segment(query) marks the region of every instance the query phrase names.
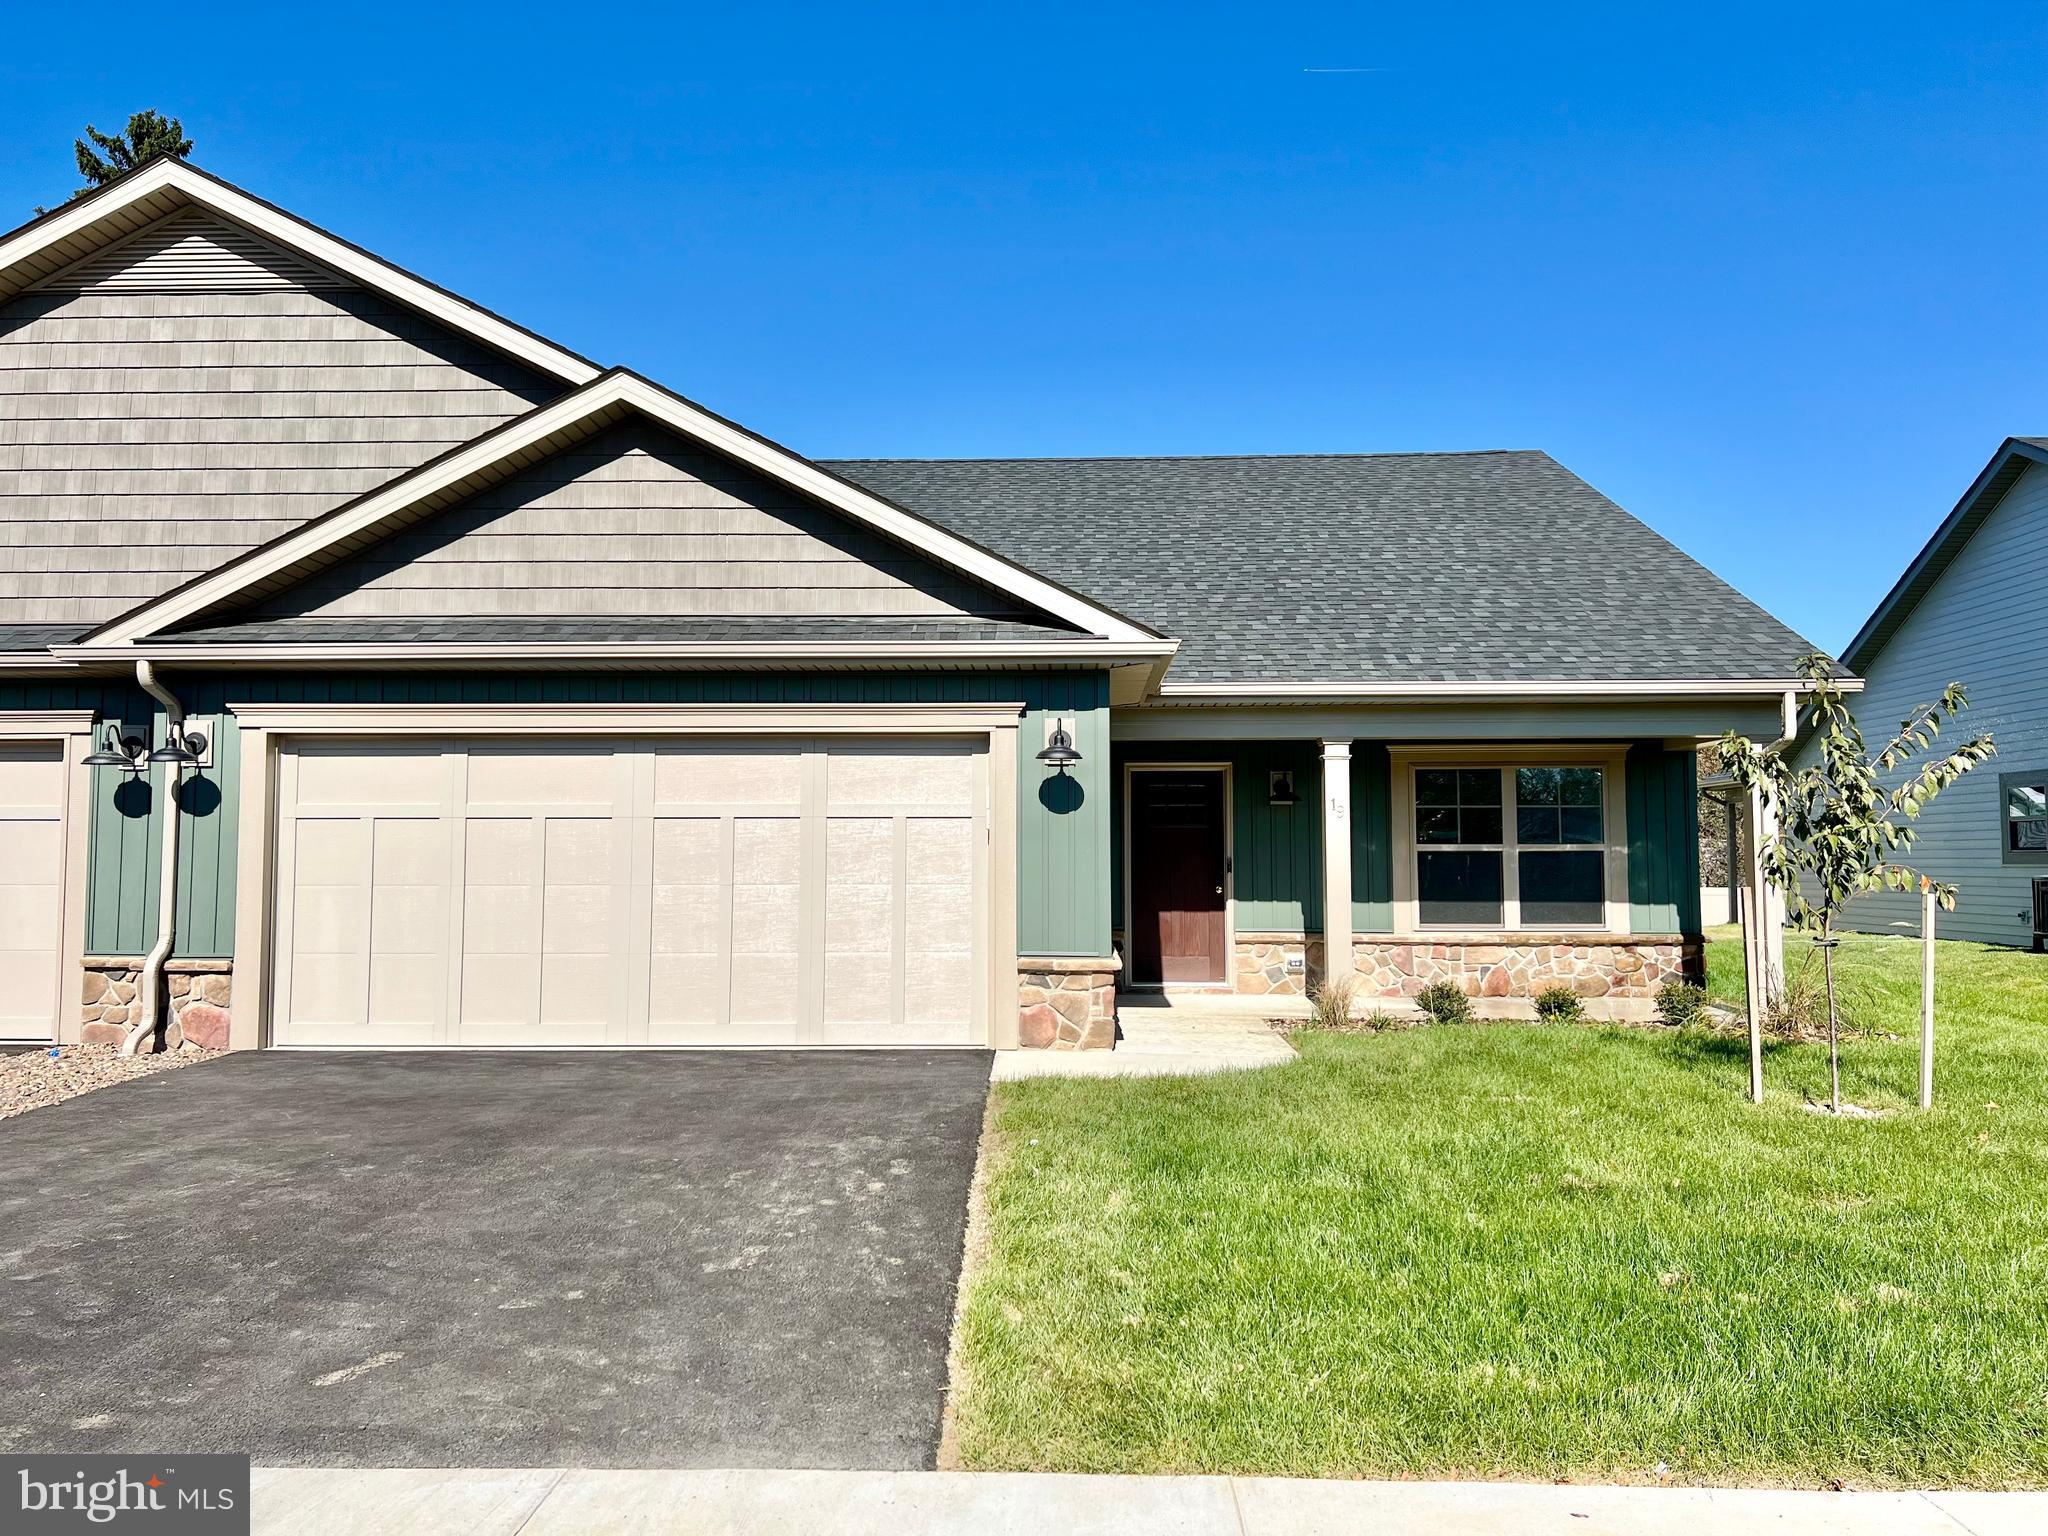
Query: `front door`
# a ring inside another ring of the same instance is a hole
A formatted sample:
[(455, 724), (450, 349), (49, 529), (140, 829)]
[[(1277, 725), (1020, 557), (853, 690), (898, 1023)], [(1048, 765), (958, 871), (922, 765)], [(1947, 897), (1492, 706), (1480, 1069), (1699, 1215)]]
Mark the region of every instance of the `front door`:
[(1131, 864), (1132, 868), (1131, 979), (1136, 984), (1184, 983), (1221, 984), (1227, 980), (1225, 916), (1226, 852), (1224, 790), (1225, 776), (1221, 769), (1141, 770), (1133, 772)]

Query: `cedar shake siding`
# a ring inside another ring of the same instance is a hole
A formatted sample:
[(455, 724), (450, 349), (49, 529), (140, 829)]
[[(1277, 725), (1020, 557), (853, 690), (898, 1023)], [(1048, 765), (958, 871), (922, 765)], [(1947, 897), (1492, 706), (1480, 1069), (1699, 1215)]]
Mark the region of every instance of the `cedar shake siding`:
[(246, 612), (249, 619), (364, 620), (475, 618), (728, 618), (732, 617), (1022, 619), (1020, 605), (814, 503), (804, 494), (690, 444), (653, 422), (614, 425), (305, 579)]
[(0, 304), (0, 600), (10, 622), (90, 627), (157, 595), (563, 392), (563, 386), (382, 298), (351, 286), (207, 214), (180, 213)]

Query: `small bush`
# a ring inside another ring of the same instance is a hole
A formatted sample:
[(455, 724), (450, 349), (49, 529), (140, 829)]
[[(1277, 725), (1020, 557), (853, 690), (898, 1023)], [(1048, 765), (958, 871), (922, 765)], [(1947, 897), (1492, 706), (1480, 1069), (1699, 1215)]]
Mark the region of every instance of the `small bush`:
[(1427, 986), (1416, 998), (1417, 1006), (1434, 1022), (1440, 1024), (1452, 1024), (1469, 1022), (1473, 1016), (1470, 1000), (1458, 986), (1448, 981), (1439, 981)]
[(1333, 981), (1322, 981), (1311, 989), (1311, 1027), (1326, 1030), (1344, 1029), (1350, 1026), (1351, 1010), (1358, 983), (1356, 976), (1346, 976)]
[(1538, 1018), (1545, 1022), (1562, 1024), (1583, 1022), (1586, 1016), (1582, 1001), (1577, 993), (1570, 987), (1555, 985), (1540, 990), (1533, 999)]
[(1663, 1023), (1676, 1027), (1687, 1027), (1700, 1022), (1708, 998), (1703, 987), (1689, 983), (1672, 980), (1663, 984), (1658, 990), (1655, 999), (1658, 1016)]

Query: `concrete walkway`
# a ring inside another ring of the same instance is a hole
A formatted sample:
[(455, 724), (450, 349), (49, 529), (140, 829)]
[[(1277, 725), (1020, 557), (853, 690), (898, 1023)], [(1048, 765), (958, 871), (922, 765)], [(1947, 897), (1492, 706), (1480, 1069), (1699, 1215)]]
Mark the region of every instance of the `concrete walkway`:
[(1113, 1050), (1066, 1051), (1016, 1050), (997, 1052), (992, 1081), (1049, 1076), (1126, 1077), (1135, 1076), (1196, 1075), (1284, 1064), (1298, 1059), (1294, 1049), (1269, 1025), (1270, 1010), (1205, 1009), (1126, 999), (1119, 1003), (1120, 1038)]
[(1132, 1477), (950, 1473), (718, 1471), (484, 1471), (257, 1469), (252, 1481), (253, 1530), (261, 1536), (366, 1536), (429, 1531), (438, 1536), (653, 1536), (658, 1533), (694, 1536), (914, 1536), (955, 1532), (970, 1536), (1516, 1536), (1995, 1536), (2036, 1536), (2048, 1527), (2048, 1494), (1853, 1492), (1631, 1488), (1483, 1483), (1386, 1483), (1209, 1477)]

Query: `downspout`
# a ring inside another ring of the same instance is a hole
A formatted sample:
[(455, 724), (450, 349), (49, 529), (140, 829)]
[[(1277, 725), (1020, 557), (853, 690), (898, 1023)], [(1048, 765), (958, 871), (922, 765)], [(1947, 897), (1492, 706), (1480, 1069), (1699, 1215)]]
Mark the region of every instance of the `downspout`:
[[(175, 942), (177, 872), (181, 820), (177, 797), (182, 765), (167, 762), (161, 840), (158, 936), (144, 963), (135, 990), (139, 1016), (122, 1043), (119, 1055), (134, 1056), (143, 1040), (156, 1033), (163, 969)], [(150, 660), (137, 660), (137, 684), (166, 710), (171, 742), (182, 740), (184, 711), (177, 699), (157, 679)]]

